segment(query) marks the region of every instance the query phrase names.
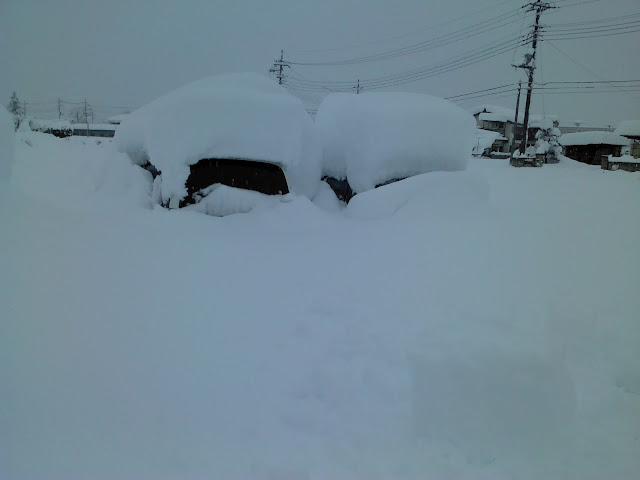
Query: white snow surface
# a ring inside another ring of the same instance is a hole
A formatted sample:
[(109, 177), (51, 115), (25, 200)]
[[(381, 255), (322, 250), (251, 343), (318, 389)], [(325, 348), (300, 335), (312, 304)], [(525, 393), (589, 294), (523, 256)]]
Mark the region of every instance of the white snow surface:
[(631, 137), (640, 137), (640, 120), (628, 120), (620, 122), (614, 133), (618, 135), (626, 136)]
[(640, 159), (634, 157), (630, 155), (623, 155), (619, 157), (615, 157), (609, 154), (608, 159), (609, 157), (609, 162), (628, 163), (640, 163)]
[(598, 145), (602, 144), (607, 145), (625, 146), (629, 145), (630, 140), (613, 132), (603, 131), (591, 131), (587, 132), (579, 132), (563, 134), (559, 139), (560, 144), (564, 146)]
[(54, 119), (30, 119), (29, 124), (30, 128), (34, 131), (55, 130), (72, 130), (73, 126), (70, 122), (66, 120)]
[(0, 105), (0, 182), (8, 182), (11, 175), (12, 170), (15, 141), (15, 129), (14, 122), (10, 114), (4, 107)]
[(352, 189), (357, 193), (372, 189), (377, 185), (395, 179), (433, 171), (458, 171), (466, 168), (474, 143), (475, 121), (470, 114), (448, 101), (425, 94), (367, 92), (360, 94), (337, 93), (328, 95), (319, 106), (315, 122), (316, 129), (322, 149), (322, 160), (323, 174), (341, 179), (347, 178)]
[(238, 215), (211, 217), (189, 209), (167, 210), (151, 204), (151, 176), (116, 151), (111, 141), (27, 133), (17, 135), (14, 171), (10, 183), (0, 185), (0, 478), (14, 480), (132, 479), (136, 478), (289, 480), (360, 479), (511, 479), (636, 478), (640, 467), (640, 296), (640, 224), (629, 220), (637, 217), (640, 174), (611, 175), (569, 159), (538, 169), (514, 169), (501, 160), (475, 159), (464, 172), (430, 172), (360, 194), (345, 208), (331, 208), (327, 189), (320, 193), (322, 209), (300, 195)]
[(135, 163), (142, 164), (148, 160), (163, 174), (162, 197), (166, 202), (172, 195), (182, 199), (186, 194), (185, 183), (189, 174), (189, 166), (204, 158), (229, 158), (272, 162), (282, 167), (293, 191), (313, 197), (319, 181), (318, 155), (313, 142), (312, 121), (305, 111), (302, 103), (269, 78), (255, 73), (213, 76), (188, 84), (157, 99), (129, 115), (116, 130), (115, 141), (119, 150), (128, 154)]

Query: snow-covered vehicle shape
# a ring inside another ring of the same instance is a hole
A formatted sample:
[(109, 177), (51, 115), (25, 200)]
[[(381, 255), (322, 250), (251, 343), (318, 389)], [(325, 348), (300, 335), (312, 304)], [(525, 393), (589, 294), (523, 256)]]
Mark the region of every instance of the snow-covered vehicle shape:
[(195, 208), (210, 214), (221, 215), (251, 210), (257, 203), (274, 201), (264, 197), (285, 195), (290, 192), (313, 197), (319, 183), (319, 153), (313, 141), (313, 124), (300, 102), (269, 78), (258, 74), (249, 73), (212, 76), (187, 85), (157, 99), (128, 116), (118, 128), (115, 139), (118, 150), (127, 153), (134, 163), (152, 172), (154, 178), (153, 201), (169, 208), (183, 207), (194, 204)]
[(318, 108), (316, 119), (316, 128), (322, 151), (322, 176), (341, 200), (348, 202), (353, 195), (419, 174), (435, 171), (456, 171), (465, 169), (472, 152), (476, 127), (474, 118), (467, 112), (446, 100), (424, 94), (380, 92), (357, 94), (338, 93), (327, 96)]

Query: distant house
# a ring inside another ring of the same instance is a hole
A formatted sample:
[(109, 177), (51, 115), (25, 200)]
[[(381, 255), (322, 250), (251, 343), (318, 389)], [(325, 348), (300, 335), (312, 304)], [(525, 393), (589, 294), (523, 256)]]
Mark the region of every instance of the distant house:
[(614, 132), (615, 133), (629, 139), (630, 141), (630, 155), (636, 158), (640, 158), (640, 120), (622, 121)]
[(482, 105), (470, 110), (470, 113), (475, 117), (478, 128), (485, 131), (495, 132), (500, 135), (495, 137), (490, 151), (509, 153), (512, 149), (516, 135), (515, 112), (507, 108), (493, 105)]
[(108, 137), (112, 137), (115, 135), (116, 125), (112, 124), (73, 124), (72, 127), (74, 136)]
[(473, 148), (472, 154), (478, 157), (483, 156), (487, 157), (504, 152), (508, 139), (499, 132), (485, 130), (478, 128), (475, 133), (475, 142)]
[(622, 148), (629, 145), (630, 140), (612, 132), (604, 131), (594, 131), (590, 132), (581, 132), (564, 134), (560, 137), (559, 142), (563, 146), (565, 156), (583, 163), (594, 165), (601, 165), (602, 157), (606, 155), (611, 155), (618, 158), (621, 154)]
[(29, 124), (32, 131), (40, 132), (50, 134), (60, 138), (65, 138), (72, 135), (72, 126), (70, 122), (63, 120), (30, 119)]
[[(511, 153), (518, 149), (522, 140), (523, 134), (523, 120), (524, 112), (520, 110), (517, 123), (515, 116), (515, 110), (504, 107), (493, 105), (481, 105), (469, 110), (471, 114), (475, 117), (478, 129), (486, 131), (496, 132), (500, 134), (495, 140), (491, 148), (491, 152), (498, 152)], [(529, 119), (527, 143), (527, 148), (536, 144), (536, 135), (541, 125), (546, 123), (548, 120), (552, 120), (554, 125), (558, 126), (558, 120), (556, 116), (552, 115), (531, 115)]]

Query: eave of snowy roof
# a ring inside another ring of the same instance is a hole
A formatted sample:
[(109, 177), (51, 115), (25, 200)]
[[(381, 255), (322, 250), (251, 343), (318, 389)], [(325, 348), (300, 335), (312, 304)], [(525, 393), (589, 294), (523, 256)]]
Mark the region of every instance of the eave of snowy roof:
[(615, 134), (628, 137), (640, 137), (640, 120), (630, 120), (626, 121), (622, 121), (619, 125), (614, 132)]
[(629, 145), (629, 139), (611, 132), (603, 131), (592, 131), (588, 132), (584, 132), (568, 133), (561, 136), (559, 140), (559, 143), (564, 146), (602, 145), (607, 145), (624, 146)]

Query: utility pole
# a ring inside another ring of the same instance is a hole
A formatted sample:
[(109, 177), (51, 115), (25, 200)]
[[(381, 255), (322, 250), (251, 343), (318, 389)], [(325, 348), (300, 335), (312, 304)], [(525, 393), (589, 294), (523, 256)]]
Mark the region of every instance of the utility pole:
[[(518, 90), (516, 106), (515, 112), (514, 127), (514, 144), (515, 142), (515, 137), (517, 130), (519, 111), (521, 92), (522, 82), (520, 79), (518, 85)], [(512, 147), (513, 149), (513, 144)]]
[(27, 103), (25, 100), (23, 103), (23, 115), (26, 119), (27, 115)]
[(284, 53), (281, 49), (281, 54), (279, 59), (275, 60), (273, 66), (273, 67), (268, 71), (272, 73), (276, 73), (276, 77), (278, 80), (279, 85), (282, 85), (285, 77), (284, 68), (290, 68), (289, 64), (284, 61)]
[(357, 83), (355, 87), (354, 87), (356, 91), (356, 94), (359, 94), (361, 91), (362, 90), (360, 86), (359, 77), (357, 80)]
[(62, 114), (62, 102), (61, 98), (58, 97), (57, 101), (58, 113), (58, 117), (60, 121)]
[(86, 135), (88, 138), (89, 134), (89, 121), (88, 104), (86, 98), (84, 100), (84, 106), (83, 113), (85, 117), (86, 127)]
[(523, 136), (520, 148), (521, 154), (525, 153), (528, 139), (528, 125), (531, 99), (535, 67), (535, 61), (538, 42), (541, 28), (540, 23), (541, 14), (545, 11), (551, 8), (555, 8), (548, 2), (544, 2), (539, 0), (524, 5), (528, 8), (527, 12), (533, 11), (536, 13), (535, 20), (531, 34), (532, 42), (532, 55), (525, 55), (525, 61), (522, 65), (517, 65), (516, 68), (521, 68), (527, 71), (528, 79), (527, 95), (526, 100), (523, 127)]

